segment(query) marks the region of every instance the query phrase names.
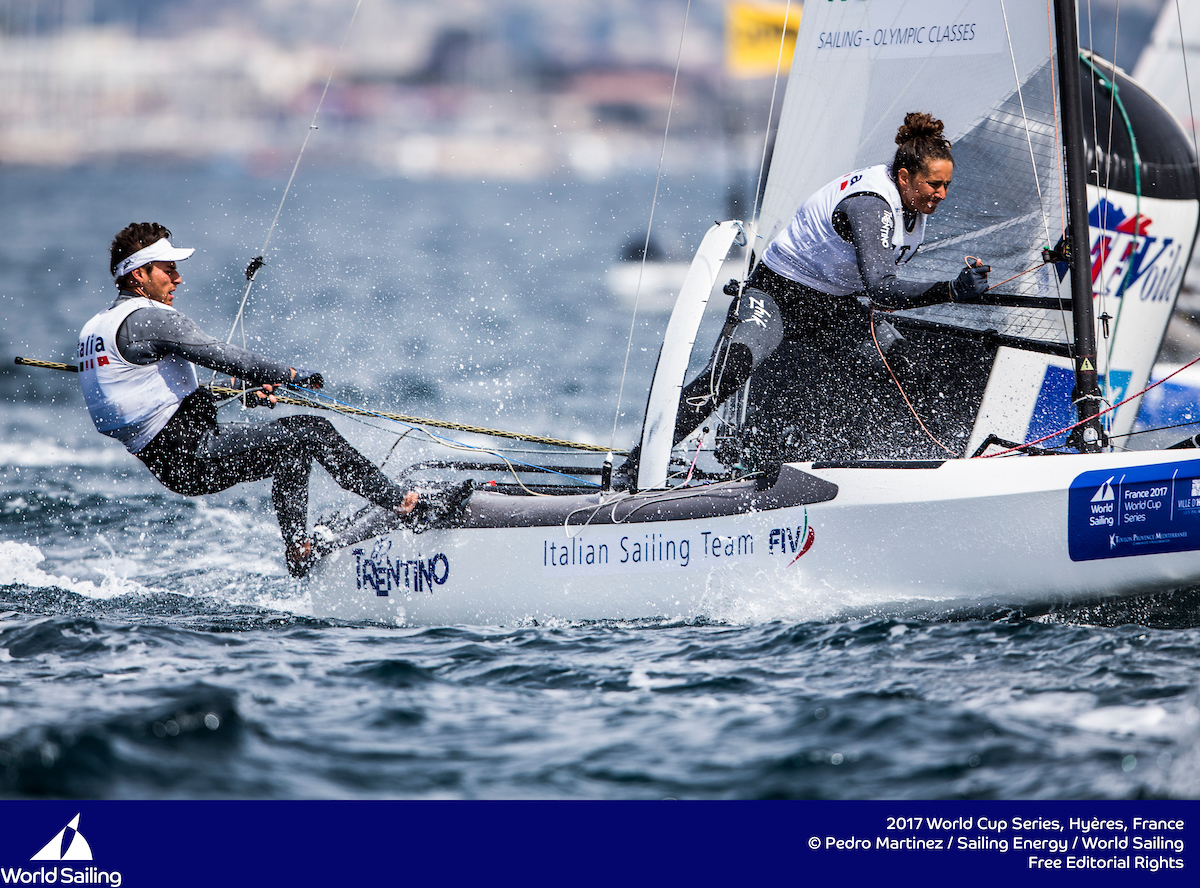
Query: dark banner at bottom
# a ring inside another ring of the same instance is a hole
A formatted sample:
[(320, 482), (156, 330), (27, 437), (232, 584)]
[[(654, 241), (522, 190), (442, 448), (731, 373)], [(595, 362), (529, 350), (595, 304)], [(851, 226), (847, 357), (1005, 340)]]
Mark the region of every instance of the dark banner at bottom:
[(891, 884), (943, 884), (952, 879), (974, 886), (1011, 885), (1017, 880), (1047, 885), (1197, 885), (1200, 805), (1182, 801), (1116, 802), (667, 802), (464, 802), (0, 801), (0, 885), (124, 886), (331, 885), (408, 882), (518, 881), (524, 884), (638, 884), (742, 882), (767, 878), (800, 884), (831, 877), (854, 884), (879, 879)]

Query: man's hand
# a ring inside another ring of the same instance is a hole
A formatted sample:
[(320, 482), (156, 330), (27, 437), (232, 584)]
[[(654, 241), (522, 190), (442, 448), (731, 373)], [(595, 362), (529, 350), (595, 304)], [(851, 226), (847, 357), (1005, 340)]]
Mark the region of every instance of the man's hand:
[[(981, 261), (968, 256), (968, 263), (950, 286), (952, 297), (951, 301), (957, 303), (978, 304), (988, 289), (987, 276), (990, 271), (990, 266), (983, 265)], [(969, 262), (973, 259), (973, 265)]]
[[(265, 406), (272, 409), (276, 406), (278, 399), (272, 392), (275, 386), (270, 384), (265, 384), (258, 388), (244, 389), (242, 397), (245, 408), (251, 408)], [(237, 389), (239, 385), (237, 378), (230, 378), (230, 387)]]
[(251, 408), (263, 406), (273, 409), (278, 402), (277, 396), (273, 392), (274, 386), (270, 384), (264, 384), (258, 389), (247, 392), (245, 399), (245, 404), (247, 408)]
[(323, 388), (323, 377), (321, 373), (309, 370), (305, 368), (291, 368), (291, 380), (294, 384), (316, 390)]

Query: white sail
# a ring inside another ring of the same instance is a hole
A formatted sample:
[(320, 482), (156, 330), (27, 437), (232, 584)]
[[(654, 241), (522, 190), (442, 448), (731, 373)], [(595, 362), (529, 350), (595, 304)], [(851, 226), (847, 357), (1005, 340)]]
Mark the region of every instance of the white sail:
[[(1054, 32), (1044, 0), (874, 0), (868, 3), (816, 3), (805, 8), (758, 229), (759, 253), (809, 194), (844, 171), (891, 159), (895, 132), (907, 111), (926, 111), (943, 120), (956, 160), (953, 187), (928, 224), (926, 244), (906, 268), (906, 276), (931, 281), (954, 279), (968, 254), (992, 266), (991, 280), (1000, 306), (937, 305), (897, 314), (901, 319), (982, 333), (993, 341), (1036, 353), (1014, 361), (1012, 354), (995, 366), (967, 454), (990, 435), (1028, 443), (1074, 422), (1069, 270), (1065, 262), (1045, 260), (1062, 248), (1066, 199)], [(1109, 405), (1144, 388), (1175, 302), (1200, 212), (1196, 196), (1194, 158), (1178, 133), (1144, 133), (1139, 146), (1125, 104), (1136, 124), (1153, 116), (1152, 100), (1104, 61), (1084, 57), (1085, 126), (1089, 147), (1088, 201), (1100, 379)], [(1106, 419), (1112, 434), (1130, 431), (1139, 407), (1136, 399)], [(996, 376), (1020, 365), (1021, 384)], [(1112, 96), (1113, 80), (1126, 87)]]
[[(1043, 199), (1034, 223), (1057, 236), (1061, 229), (1059, 166), (1044, 144), (1047, 125), (1053, 133), (1055, 111), (1049, 63), (1053, 54), (1053, 37), (1042, 0), (875, 0), (869, 3), (815, 3), (805, 6), (758, 227), (763, 247), (783, 227), (806, 197), (843, 172), (892, 159), (895, 131), (909, 110), (929, 111), (946, 123), (946, 137), (955, 144), (987, 118), (1004, 129), (1004, 153), (1023, 148), (1016, 160), (1032, 185), (1030, 150), (1026, 143), (1026, 122), (1032, 127)], [(987, 214), (978, 227), (988, 229), (1011, 221), (1015, 216), (972, 203), (970, 209)], [(954, 184), (938, 215), (963, 202), (957, 169)], [(936, 238), (959, 235), (937, 224)], [(1027, 90), (1011, 108), (1019, 84)]]
[(1132, 72), (1133, 78), (1150, 90), (1166, 108), (1172, 112), (1190, 134), (1196, 135), (1197, 125), (1195, 103), (1200, 101), (1200, 10), (1192, 3), (1167, 0), (1162, 8), (1150, 41), (1141, 54)]

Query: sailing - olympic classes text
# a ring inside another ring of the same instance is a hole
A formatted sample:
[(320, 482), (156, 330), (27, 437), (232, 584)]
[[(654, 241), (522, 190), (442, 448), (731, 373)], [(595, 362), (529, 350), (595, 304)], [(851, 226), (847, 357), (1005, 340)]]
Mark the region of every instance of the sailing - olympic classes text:
[(863, 29), (838, 31), (820, 32), (817, 49), (831, 49), (869, 45), (880, 47), (884, 46), (958, 43), (974, 41), (976, 36), (976, 22), (947, 25), (915, 26), (879, 29), (870, 34)]
[(1150, 819), (1134, 816), (1131, 823), (1123, 819), (1073, 818), (1014, 817), (1010, 819), (982, 816), (934, 817), (887, 817), (882, 834), (867, 836), (826, 835), (809, 837), (808, 846), (811, 851), (952, 851), (1019, 852), (1024, 858), (1025, 869), (1050, 870), (1183, 870), (1185, 841), (1178, 835), (1186, 828), (1183, 819)]

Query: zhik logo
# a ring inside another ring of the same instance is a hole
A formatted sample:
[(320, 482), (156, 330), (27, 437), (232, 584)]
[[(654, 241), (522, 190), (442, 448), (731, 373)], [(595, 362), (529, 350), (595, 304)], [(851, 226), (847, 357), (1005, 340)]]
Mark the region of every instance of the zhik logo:
[(29, 859), (34, 860), (93, 860), (92, 851), (86, 839), (78, 830), (81, 815), (77, 814), (63, 829), (40, 850)]

